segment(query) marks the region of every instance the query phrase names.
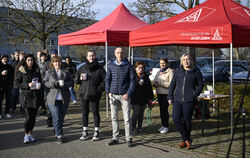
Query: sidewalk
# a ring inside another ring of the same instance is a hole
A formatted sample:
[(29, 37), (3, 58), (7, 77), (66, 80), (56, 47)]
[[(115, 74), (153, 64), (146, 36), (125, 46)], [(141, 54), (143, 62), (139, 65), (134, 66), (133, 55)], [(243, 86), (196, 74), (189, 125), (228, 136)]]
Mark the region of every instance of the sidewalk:
[[(111, 138), (111, 122), (110, 118), (106, 118), (105, 109), (105, 105), (101, 103), (100, 111), (101, 117), (100, 134), (101, 140), (96, 142), (90, 140), (84, 141), (78, 141), (82, 131), (81, 110), (80, 105), (70, 105), (68, 112), (66, 116), (64, 125), (65, 143), (60, 145), (57, 144), (53, 134), (53, 128), (47, 128), (45, 121), (47, 117), (38, 115), (36, 125), (33, 133), (37, 141), (31, 144), (23, 144), (24, 128), (23, 130), (24, 117), (17, 113), (13, 118), (9, 119), (4, 118), (0, 120), (0, 158), (16, 158), (31, 158), (35, 157), (38, 158), (51, 157), (55, 158), (60, 157), (83, 158), (88, 157), (103, 158), (107, 157), (112, 158), (122, 157), (123, 158), (141, 158), (139, 157), (150, 158), (154, 157), (161, 158), (171, 157), (176, 158), (184, 157), (187, 158), (207, 157), (211, 158), (216, 157), (225, 157), (227, 152), (228, 147), (230, 140), (230, 122), (229, 113), (221, 113), (220, 128), (219, 133), (216, 133), (217, 125), (216, 115), (205, 122), (205, 137), (201, 135), (201, 120), (193, 120), (193, 130), (192, 134), (193, 142), (193, 146), (191, 150), (182, 149), (178, 148), (178, 144), (181, 142), (180, 135), (176, 130), (173, 124), (172, 117), (170, 114), (170, 132), (166, 134), (160, 134), (158, 130), (160, 126), (159, 109), (158, 107), (154, 107), (152, 111), (152, 123), (150, 126), (146, 126), (146, 120), (144, 120), (144, 124), (143, 133), (134, 135), (133, 138), (134, 146), (128, 149), (124, 135), (124, 128), (121, 110), (119, 115), (121, 132), (121, 136), (119, 144), (114, 146), (107, 146), (106, 144)], [(241, 157), (241, 135), (242, 137), (241, 126), (239, 126), (231, 151), (230, 157)], [(250, 157), (250, 122), (248, 118), (246, 121), (246, 157)], [(92, 112), (89, 115), (89, 124), (90, 136), (92, 136), (93, 126), (93, 121)]]

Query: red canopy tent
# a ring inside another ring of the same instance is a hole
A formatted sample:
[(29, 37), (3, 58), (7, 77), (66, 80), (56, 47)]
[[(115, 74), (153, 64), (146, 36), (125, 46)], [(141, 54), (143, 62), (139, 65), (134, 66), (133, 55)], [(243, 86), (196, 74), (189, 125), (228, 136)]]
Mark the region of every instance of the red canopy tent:
[(220, 48), (225, 47), (229, 47), (229, 44), (232, 42), (234, 47), (250, 46), (250, 9), (239, 4), (231, 0), (209, 0), (189, 10), (175, 16), (158, 23), (139, 29), (130, 33), (130, 46), (141, 46), (164, 45), (168, 44), (181, 45), (185, 45), (203, 47), (218, 47)]
[(230, 99), (231, 113), (231, 135), (233, 132), (233, 90), (232, 73), (233, 75), (232, 66), (232, 61), (233, 47), (245, 47), (250, 46), (250, 9), (239, 4), (231, 0), (209, 0), (189, 10), (170, 18), (158, 23), (130, 32), (130, 46), (142, 46), (165, 45), (176, 45), (191, 46), (213, 48), (219, 48), (230, 47), (230, 75), (231, 95)]
[(108, 42), (108, 45), (113, 46), (120, 46), (118, 45), (128, 46), (129, 44), (129, 32), (133, 30), (135, 30), (148, 25), (148, 24), (139, 19), (135, 16), (129, 12), (129, 10), (125, 7), (123, 3), (121, 3), (113, 12), (106, 17), (100, 21), (88, 27), (83, 29), (76, 32), (60, 35), (59, 34), (58, 41), (58, 45), (105, 45), (105, 42)]
[[(129, 10), (125, 7), (123, 3), (121, 3), (113, 12), (106, 17), (100, 21), (88, 27), (83, 29), (76, 32), (60, 35), (58, 37), (58, 51), (60, 47), (60, 45), (105, 45), (106, 67), (107, 68), (108, 57), (107, 48), (109, 46), (128, 46), (129, 44), (129, 32), (133, 30), (135, 30), (148, 25), (148, 24), (139, 19), (135, 16), (129, 12)], [(106, 102), (107, 118), (108, 116), (108, 101), (106, 97)]]

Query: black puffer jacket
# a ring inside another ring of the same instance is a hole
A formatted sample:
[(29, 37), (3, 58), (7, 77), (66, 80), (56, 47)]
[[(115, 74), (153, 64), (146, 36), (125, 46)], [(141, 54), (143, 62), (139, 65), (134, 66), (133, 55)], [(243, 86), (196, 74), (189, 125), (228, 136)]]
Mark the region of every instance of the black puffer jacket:
[[(106, 73), (103, 67), (98, 64), (98, 60), (96, 59), (91, 63), (90, 64), (87, 60), (86, 64), (81, 67), (80, 68), (77, 72), (75, 78), (75, 82), (76, 84), (80, 84), (79, 94), (84, 96), (84, 99), (87, 100), (93, 100), (100, 99), (101, 96), (103, 91), (105, 90), (105, 79)], [(85, 80), (80, 80), (80, 76), (82, 73), (86, 73), (87, 75), (87, 79)]]
[(41, 94), (40, 90), (31, 90), (28, 84), (33, 81), (31, 80), (34, 78), (38, 78), (38, 82), (41, 83), (42, 80), (39, 68), (38, 67), (34, 69), (29, 70), (26, 66), (20, 66), (17, 71), (16, 74), (14, 81), (14, 87), (20, 89), (21, 89), (20, 98), (19, 98), (21, 106), (27, 108), (38, 108), (40, 104), (39, 104), (41, 100)]
[(134, 105), (144, 105), (148, 104), (149, 100), (153, 100), (153, 92), (151, 83), (149, 78), (147, 74), (145, 73), (144, 72), (143, 77), (144, 82), (142, 86), (139, 85), (140, 77), (138, 75), (134, 75), (136, 76), (136, 87), (133, 93), (132, 92), (131, 100), (131, 104)]
[(199, 96), (202, 91), (204, 84), (202, 75), (200, 71), (197, 67), (195, 67), (191, 70), (187, 71), (181, 66), (174, 72), (174, 75), (170, 85), (169, 91), (168, 100), (172, 100), (180, 102), (195, 102), (197, 98), (197, 96)]

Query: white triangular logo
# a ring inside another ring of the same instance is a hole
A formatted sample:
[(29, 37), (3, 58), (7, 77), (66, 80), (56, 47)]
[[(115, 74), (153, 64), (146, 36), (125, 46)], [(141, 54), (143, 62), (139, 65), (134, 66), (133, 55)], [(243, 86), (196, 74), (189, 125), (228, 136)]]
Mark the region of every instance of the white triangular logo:
[(222, 39), (218, 30), (217, 28), (213, 36), (212, 40), (222, 40)]
[(184, 18), (178, 21), (177, 22), (177, 23), (182, 22), (194, 22), (198, 21), (199, 18), (202, 11), (202, 8), (196, 11)]
[(249, 11), (245, 9), (244, 8), (245, 12), (249, 15), (247, 16), (250, 16), (250, 11)]

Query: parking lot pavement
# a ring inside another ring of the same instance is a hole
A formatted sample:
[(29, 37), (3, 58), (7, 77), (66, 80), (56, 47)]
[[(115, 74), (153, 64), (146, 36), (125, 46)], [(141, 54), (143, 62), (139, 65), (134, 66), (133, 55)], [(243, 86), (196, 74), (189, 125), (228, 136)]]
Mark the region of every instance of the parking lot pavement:
[[(166, 134), (161, 134), (157, 131), (160, 126), (159, 109), (158, 107), (153, 108), (152, 113), (152, 123), (150, 126), (146, 126), (146, 121), (144, 121), (144, 126), (142, 134), (135, 134), (133, 137), (134, 146), (128, 149), (124, 135), (123, 120), (120, 121), (121, 134), (119, 144), (114, 146), (107, 146), (106, 144), (111, 138), (111, 123), (110, 118), (105, 118), (105, 110), (104, 106), (100, 108), (101, 117), (100, 134), (100, 141), (95, 141), (90, 140), (84, 141), (78, 141), (82, 131), (81, 110), (80, 105), (71, 105), (65, 118), (64, 129), (65, 143), (61, 144), (57, 144), (53, 133), (53, 128), (48, 128), (45, 122), (47, 117), (38, 115), (36, 125), (33, 134), (37, 140), (36, 142), (28, 144), (23, 144), (24, 129), (23, 128), (24, 118), (21, 114), (17, 114), (11, 119), (6, 119), (4, 118), (0, 120), (0, 158), (39, 158), (49, 157), (58, 158), (56, 157), (65, 158), (63, 157), (83, 158), (88, 157), (103, 158), (107, 157), (112, 158), (122, 157), (120, 158), (141, 158), (139, 157), (150, 158), (154, 157), (161, 158), (171, 157), (175, 158), (186, 157), (184, 158), (200, 157), (225, 157), (230, 139), (230, 127), (228, 126), (227, 117), (224, 121), (222, 116), (220, 132), (216, 133), (216, 119), (211, 119), (206, 121), (206, 137), (201, 136), (200, 125), (200, 120), (194, 120), (192, 136), (193, 140), (193, 146), (192, 150), (180, 149), (177, 147), (180, 142), (180, 135), (176, 130), (171, 119), (170, 120), (170, 132)], [(241, 157), (241, 131), (235, 135), (236, 140), (233, 144), (230, 157)], [(246, 157), (250, 157), (250, 139), (249, 120), (247, 120), (246, 147)], [(93, 124), (93, 118), (91, 113), (89, 114), (90, 120), (89, 126), (90, 132), (90, 136), (92, 136)], [(120, 118), (122, 118), (122, 114), (120, 113)], [(240, 126), (239, 131), (242, 130)]]

